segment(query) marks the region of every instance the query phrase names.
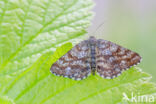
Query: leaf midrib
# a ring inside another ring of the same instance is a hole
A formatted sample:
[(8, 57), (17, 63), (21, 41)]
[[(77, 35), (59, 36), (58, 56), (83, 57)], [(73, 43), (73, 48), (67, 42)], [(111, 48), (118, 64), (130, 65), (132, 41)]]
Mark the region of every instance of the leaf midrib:
[[(8, 93), (9, 89), (11, 89), (13, 86), (18, 80), (19, 79), (23, 77), (24, 75), (30, 71), (31, 71), (31, 66), (30, 68), (22, 73), (21, 72), (21, 77), (19, 74), (18, 78), (15, 79), (15, 81), (13, 81), (5, 92), (4, 91), (5, 94)], [(68, 41), (75, 38), (76, 37), (73, 37), (69, 39), (64, 40), (67, 41)], [(78, 35), (78, 36), (83, 34), (83, 32), (79, 34)], [(36, 85), (38, 83), (37, 81)], [(21, 97), (17, 98), (18, 99)], [(61, 42), (63, 42), (62, 40)], [(41, 78), (41, 80), (42, 80), (42, 79)], [(34, 85), (35, 87), (35, 84)], [(20, 96), (21, 96), (21, 95), (20, 94)]]

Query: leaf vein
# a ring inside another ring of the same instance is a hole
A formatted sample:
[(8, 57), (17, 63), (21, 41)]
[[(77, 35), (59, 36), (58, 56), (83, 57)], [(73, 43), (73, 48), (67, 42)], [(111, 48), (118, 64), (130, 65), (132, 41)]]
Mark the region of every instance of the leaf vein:
[(43, 31), (45, 27), (52, 23), (58, 18), (67, 10), (71, 8), (76, 2), (75, 2), (69, 6), (65, 9), (64, 10), (64, 11), (59, 14), (52, 20), (45, 25), (33, 36), (27, 41), (19, 48), (18, 48), (16, 52), (11, 55), (8, 59), (9, 60), (7, 60), (1, 65), (0, 69), (3, 69), (9, 62), (10, 61), (21, 51), (23, 47), (24, 47), (28, 44), (36, 37)]

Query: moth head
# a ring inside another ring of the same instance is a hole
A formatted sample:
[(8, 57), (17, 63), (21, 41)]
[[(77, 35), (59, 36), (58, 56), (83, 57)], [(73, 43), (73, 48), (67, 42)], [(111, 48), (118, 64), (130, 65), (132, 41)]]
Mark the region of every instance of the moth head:
[(94, 36), (90, 36), (89, 39), (90, 42), (93, 43), (91, 42), (96, 42), (96, 38)]

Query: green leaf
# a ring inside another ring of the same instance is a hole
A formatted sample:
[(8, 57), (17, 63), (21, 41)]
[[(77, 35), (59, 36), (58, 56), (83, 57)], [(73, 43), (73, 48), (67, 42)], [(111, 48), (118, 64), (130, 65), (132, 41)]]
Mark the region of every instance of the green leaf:
[(6, 96), (0, 96), (0, 100), (1, 104), (15, 104), (13, 101)]
[[(58, 0), (0, 0), (0, 76), (1, 86), (11, 86), (12, 81), (23, 72), (27, 71), (36, 61), (39, 57), (48, 52), (53, 53), (57, 47), (67, 42), (72, 42), (74, 45), (84, 38), (84, 34), (86, 33), (85, 29), (89, 26), (92, 15), (89, 11), (93, 5), (92, 0)], [(0, 91), (4, 92), (3, 91), (5, 87), (0, 87)]]
[[(93, 4), (90, 0), (23, 0), (1, 0), (0, 3), (0, 102), (4, 104), (10, 104), (14, 103), (19, 104), (108, 104), (125, 103), (123, 99), (123, 93), (126, 94), (131, 99), (131, 91), (135, 94), (144, 95), (150, 95), (154, 96), (156, 92), (156, 88), (154, 83), (149, 82), (151, 76), (141, 71), (134, 67), (125, 72), (120, 76), (114, 79), (104, 79), (96, 75), (92, 76), (80, 81), (76, 81), (68, 78), (59, 77), (51, 74), (50, 69), (51, 65), (63, 55), (69, 51), (72, 47), (72, 44), (76, 44), (83, 38), (85, 33), (86, 33), (85, 28), (87, 28), (90, 22), (89, 21), (92, 15), (89, 11)], [(126, 101), (126, 103), (131, 103), (131, 102)]]
[(53, 63), (72, 48), (72, 47), (71, 43), (67, 43), (62, 46), (58, 48), (54, 54), (53, 54), (49, 52), (42, 56), (29, 68), (24, 72), (22, 73), (10, 84), (12, 86), (5, 86), (5, 92), (4, 94), (8, 96), (14, 100), (17, 104), (36, 104), (40, 103), (43, 104), (77, 104), (98, 104), (96, 103), (103, 104), (114, 104), (119, 103), (119, 104), (123, 102), (123, 93), (127, 94), (128, 97), (131, 98), (131, 91), (132, 93), (133, 91), (134, 95), (138, 95), (139, 92), (139, 96), (145, 95), (149, 95), (149, 94), (154, 96), (155, 91), (156, 93), (156, 88), (154, 84), (149, 82), (149, 80), (151, 76), (143, 72), (141, 72), (139, 68), (132, 68), (127, 71), (123, 72), (124, 73), (120, 76), (114, 79), (104, 79), (96, 75), (94, 76), (90, 76), (86, 79), (80, 81), (76, 81), (68, 78), (60, 77), (54, 75), (50, 73), (49, 69), (50, 69), (52, 63)]

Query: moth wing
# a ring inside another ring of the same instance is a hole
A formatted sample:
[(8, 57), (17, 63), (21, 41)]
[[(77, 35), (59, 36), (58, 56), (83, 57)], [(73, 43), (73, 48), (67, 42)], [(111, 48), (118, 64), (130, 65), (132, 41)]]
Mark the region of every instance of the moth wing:
[(50, 69), (53, 74), (60, 76), (62, 76), (70, 78), (77, 80), (80, 80), (86, 78), (91, 72), (91, 70), (89, 62), (89, 53), (88, 40), (86, 40), (81, 42), (75, 46), (67, 53), (54, 63), (51, 67), (51, 69)]
[(116, 44), (106, 40), (99, 39), (97, 40), (97, 44), (96, 55), (97, 53), (96, 60), (96, 66), (97, 72), (101, 77), (108, 78), (108, 79), (116, 77), (120, 75), (122, 71), (123, 71), (130, 68), (131, 67), (138, 64), (139, 62), (140, 64), (141, 58), (138, 53), (132, 51), (128, 49), (122, 47)]

